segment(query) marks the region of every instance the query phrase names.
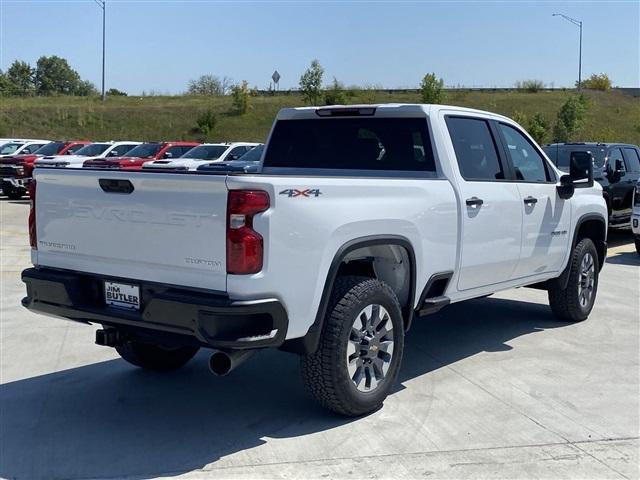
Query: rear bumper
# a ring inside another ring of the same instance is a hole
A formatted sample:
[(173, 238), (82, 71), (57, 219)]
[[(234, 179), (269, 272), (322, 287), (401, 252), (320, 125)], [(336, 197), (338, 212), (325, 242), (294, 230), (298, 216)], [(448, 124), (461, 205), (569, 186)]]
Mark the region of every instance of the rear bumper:
[[(83, 323), (97, 323), (153, 338), (172, 337), (178, 341), (216, 348), (235, 349), (278, 347), (285, 341), (288, 324), (287, 314), (281, 303), (273, 298), (248, 301), (233, 301), (222, 293), (125, 279), (106, 278), (89, 274), (45, 268), (28, 268), (21, 273), (27, 288), (27, 295), (22, 301), (23, 306), (35, 312), (56, 316)], [(125, 310), (105, 305), (103, 280), (113, 280), (140, 286), (141, 307), (139, 311)]]

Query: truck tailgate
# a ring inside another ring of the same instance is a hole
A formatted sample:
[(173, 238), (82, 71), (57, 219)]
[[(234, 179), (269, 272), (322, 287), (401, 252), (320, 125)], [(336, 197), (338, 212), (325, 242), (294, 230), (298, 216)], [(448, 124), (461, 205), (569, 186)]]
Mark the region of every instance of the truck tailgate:
[(201, 288), (226, 292), (226, 212), (227, 192), (225, 176), (189, 175), (139, 172), (109, 172), (90, 170), (36, 169), (35, 176), (37, 182), (36, 217), (38, 249), (34, 254), (34, 264), (122, 278)]

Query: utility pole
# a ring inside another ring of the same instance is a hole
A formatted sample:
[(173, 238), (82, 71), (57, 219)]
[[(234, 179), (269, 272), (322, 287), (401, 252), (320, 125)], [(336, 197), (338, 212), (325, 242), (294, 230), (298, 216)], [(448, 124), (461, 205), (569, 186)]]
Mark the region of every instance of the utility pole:
[(105, 86), (105, 53), (106, 23), (106, 0), (93, 0), (102, 10), (102, 84), (101, 93), (103, 103), (106, 99)]
[(580, 91), (582, 87), (581, 80), (581, 74), (582, 52), (582, 36), (583, 22), (570, 17), (563, 14), (555, 13), (551, 16), (559, 16), (563, 18), (573, 24), (579, 27), (579, 61), (578, 84), (578, 91)]

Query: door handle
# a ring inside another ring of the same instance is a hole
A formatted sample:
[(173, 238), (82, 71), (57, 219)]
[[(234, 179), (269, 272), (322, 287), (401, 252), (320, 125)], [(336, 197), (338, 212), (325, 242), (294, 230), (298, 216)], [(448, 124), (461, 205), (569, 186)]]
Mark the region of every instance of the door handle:
[(524, 199), (525, 206), (526, 205), (533, 205), (537, 203), (537, 198), (530, 196), (529, 196)]
[(470, 198), (466, 199), (466, 205), (475, 208), (479, 207), (483, 204), (483, 200), (475, 196)]

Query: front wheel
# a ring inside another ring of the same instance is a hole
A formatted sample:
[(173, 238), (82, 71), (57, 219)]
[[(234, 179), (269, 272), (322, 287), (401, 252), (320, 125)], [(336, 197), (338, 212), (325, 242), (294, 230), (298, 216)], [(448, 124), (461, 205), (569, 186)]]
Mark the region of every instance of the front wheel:
[(121, 345), (114, 347), (121, 357), (131, 364), (146, 369), (160, 371), (166, 371), (178, 369), (186, 364), (198, 352), (198, 347), (172, 347), (149, 344), (133, 341), (127, 341)]
[(6, 194), (10, 200), (18, 200), (22, 198), (25, 192), (20, 188), (14, 187), (12, 186), (11, 188), (6, 191)]
[(593, 308), (596, 296), (598, 284), (599, 265), (597, 252), (592, 240), (585, 238), (578, 243), (573, 250), (569, 265), (569, 276), (566, 288), (549, 288), (548, 293), (549, 303), (553, 312), (559, 319), (576, 322), (585, 320)]
[(635, 246), (637, 254), (640, 255), (640, 236), (636, 236), (635, 239)]
[(397, 377), (403, 353), (404, 337), (403, 320), (400, 305), (394, 292), (388, 285), (376, 279), (348, 276), (338, 278), (331, 296), (318, 348), (314, 353), (302, 358), (303, 377), (308, 391), (323, 406), (337, 413), (350, 416), (362, 415), (379, 409), (390, 392)]

